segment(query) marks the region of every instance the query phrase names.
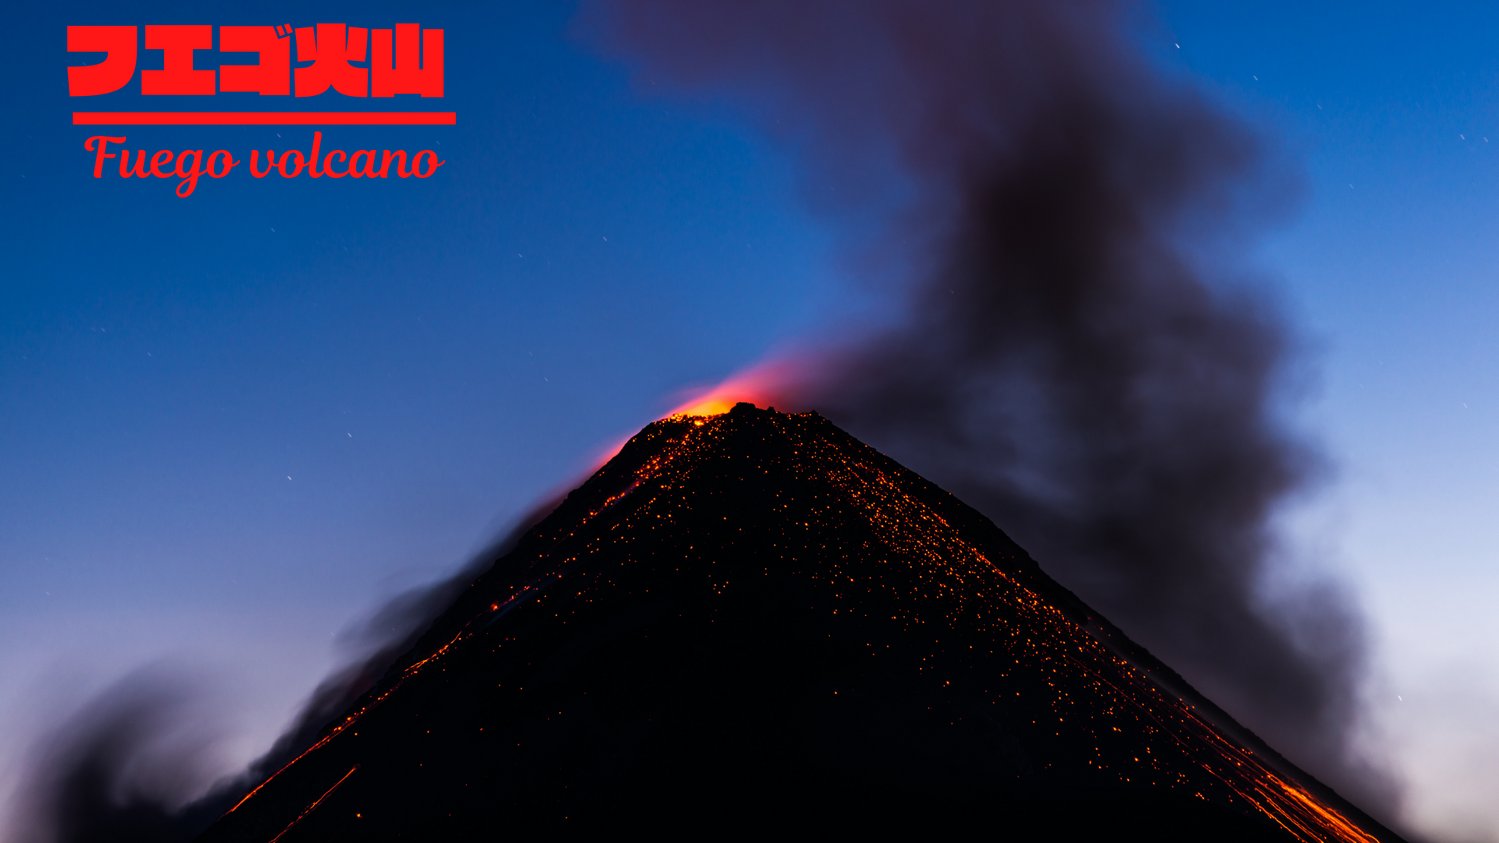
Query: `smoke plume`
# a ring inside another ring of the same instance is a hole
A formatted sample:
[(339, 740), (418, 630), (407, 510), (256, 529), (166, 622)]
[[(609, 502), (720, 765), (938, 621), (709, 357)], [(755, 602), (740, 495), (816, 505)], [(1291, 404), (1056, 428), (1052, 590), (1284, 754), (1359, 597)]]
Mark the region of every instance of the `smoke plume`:
[(1365, 648), (1360, 618), (1336, 586), (1317, 584), (1289, 594), (1269, 590), (1277, 555), (1270, 524), (1279, 504), (1317, 472), (1322, 462), (1279, 419), (1290, 361), (1288, 332), (1273, 304), (1244, 284), (1232, 255), (1238, 235), (1277, 199), (1273, 172), (1251, 132), (1151, 66), (1135, 45), (1126, 8), (1101, 2), (954, 0), (936, 4), (847, 0), (721, 4), (654, 0), (594, 5), (584, 20), (641, 70), (647, 83), (689, 93), (737, 96), (770, 131), (802, 152), (811, 196), (846, 224), (878, 297), (895, 305), (879, 327), (830, 331), (852, 339), (820, 351), (779, 389), (785, 403), (815, 408), (986, 512), (1064, 582), (1276, 746), (1346, 794), (1385, 814), (1394, 808), (1391, 782), (1362, 758), (1353, 740)]
[(31, 748), (30, 777), (21, 796), (25, 810), (18, 829), (21, 843), (109, 843), (128, 839), (161, 843), (189, 840), (195, 823), (207, 822), (188, 807), (214, 773), (215, 717), (205, 702), (209, 695), (205, 682), (155, 666), (136, 670), (87, 703)]
[(208, 684), (158, 667), (139, 669), (96, 696), (34, 746), (22, 795), (29, 808), (19, 822), (20, 843), (170, 843), (191, 840), (246, 792), (314, 742), (328, 724), (380, 679), (462, 592), (556, 506), (560, 499), (549, 495), (467, 561), (455, 574), (395, 595), (341, 634), (345, 663), (322, 680), (272, 747), (238, 774), (215, 781), (213, 752), (225, 725), (206, 702), (213, 690)]

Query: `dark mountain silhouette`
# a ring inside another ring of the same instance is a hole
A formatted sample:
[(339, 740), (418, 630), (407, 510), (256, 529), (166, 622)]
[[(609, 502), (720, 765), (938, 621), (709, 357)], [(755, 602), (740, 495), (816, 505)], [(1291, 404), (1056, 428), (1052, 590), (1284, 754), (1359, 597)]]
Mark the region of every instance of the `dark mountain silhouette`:
[(976, 829), (1018, 839), (1073, 839), (1077, 834), (1143, 831), (1148, 839), (1389, 841), (1398, 837), (1276, 754), (1052, 579), (985, 517), (814, 414), (784, 414), (743, 404), (710, 418), (673, 417), (651, 424), (468, 587), (408, 653), (308, 749), (248, 793), (203, 834), (203, 841), (488, 840), (530, 830), (649, 831), (701, 834)]

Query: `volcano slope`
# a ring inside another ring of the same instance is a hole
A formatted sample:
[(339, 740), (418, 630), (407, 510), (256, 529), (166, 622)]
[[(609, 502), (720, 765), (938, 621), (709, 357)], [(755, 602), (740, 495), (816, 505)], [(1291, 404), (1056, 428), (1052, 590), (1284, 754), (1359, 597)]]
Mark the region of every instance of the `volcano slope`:
[(1387, 841), (1399, 838), (1280, 757), (1056, 582), (984, 516), (814, 414), (786, 414), (742, 404), (719, 416), (669, 418), (650, 424), (471, 585), (400, 661), (311, 746), (249, 792), (202, 835), (203, 841), (436, 840), (498, 839), (514, 832), (641, 830), (696, 834), (982, 830), (1021, 840), (1135, 831), (1150, 839)]

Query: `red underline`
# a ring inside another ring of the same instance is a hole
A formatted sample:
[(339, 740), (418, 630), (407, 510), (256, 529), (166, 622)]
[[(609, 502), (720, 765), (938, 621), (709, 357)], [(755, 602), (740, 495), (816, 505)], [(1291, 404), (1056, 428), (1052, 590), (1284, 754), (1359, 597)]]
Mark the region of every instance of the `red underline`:
[(166, 112), (73, 112), (72, 125), (456, 125), (456, 112), (385, 112), (381, 111), (287, 112), (265, 112), (170, 111)]

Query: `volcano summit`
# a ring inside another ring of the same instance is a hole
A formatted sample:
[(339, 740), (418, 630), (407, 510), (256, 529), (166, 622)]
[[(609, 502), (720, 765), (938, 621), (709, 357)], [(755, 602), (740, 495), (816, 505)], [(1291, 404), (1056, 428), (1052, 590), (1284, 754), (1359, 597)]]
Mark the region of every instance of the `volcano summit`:
[(467, 588), (406, 655), (307, 749), (249, 792), (203, 834), (202, 841), (310, 841), (340, 839), (486, 839), (523, 831), (636, 829), (705, 835), (798, 829), (837, 832), (981, 828), (1029, 839), (1134, 831), (1149, 839), (1388, 841), (1399, 838), (1274, 752), (1057, 583), (984, 516), (814, 414), (783, 414), (742, 404), (714, 417), (673, 416), (648, 426)]

